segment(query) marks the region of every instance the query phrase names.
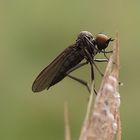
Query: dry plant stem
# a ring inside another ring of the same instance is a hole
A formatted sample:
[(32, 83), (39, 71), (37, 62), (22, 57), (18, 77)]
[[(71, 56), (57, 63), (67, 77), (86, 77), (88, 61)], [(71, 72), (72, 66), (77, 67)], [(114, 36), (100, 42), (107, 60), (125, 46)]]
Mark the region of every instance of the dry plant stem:
[[(117, 32), (116, 34), (116, 49), (113, 51), (117, 51), (114, 53), (116, 53), (116, 57), (113, 59), (117, 59), (114, 61), (116, 61), (116, 65), (113, 67), (117, 67), (115, 68), (113, 69), (118, 71), (114, 72), (116, 73), (116, 78), (119, 79), (119, 73), (120, 65), (119, 58), (120, 60), (119, 55), (119, 48), (120, 50), (119, 45), (119, 37)], [(117, 140), (121, 140), (121, 126), (120, 113), (118, 108), (118, 112), (116, 114), (115, 118), (117, 121), (117, 127), (118, 125), (117, 129), (117, 133), (116, 138)], [(117, 88), (117, 91), (119, 91), (119, 85)]]
[[(92, 108), (90, 113), (91, 115), (86, 122), (88, 122), (88, 124), (84, 127), (83, 125), (83, 128), (85, 128), (85, 130), (81, 132), (80, 139), (78, 140), (113, 140), (116, 133), (117, 131), (117, 140), (121, 140), (120, 118), (119, 113), (120, 100), (120, 96), (118, 92), (118, 87), (119, 67), (119, 51), (118, 34), (117, 34), (113, 49), (113, 53), (110, 58), (106, 68), (105, 74), (103, 79), (98, 93), (95, 102), (94, 107), (91, 106)], [(84, 134), (81, 133), (85, 132), (84, 133)], [(92, 97), (91, 95), (90, 98)]]
[(92, 81), (91, 86), (91, 92), (88, 104), (87, 109), (86, 115), (84, 121), (81, 131), (80, 137), (79, 140), (83, 140), (86, 139), (87, 135), (88, 127), (90, 122), (91, 112), (93, 105), (93, 103), (94, 99), (93, 101), (94, 89), (93, 91), (94, 87), (94, 81)]
[(120, 113), (118, 111), (117, 121), (118, 127), (117, 131), (116, 140), (121, 140), (121, 126)]
[(68, 108), (68, 104), (65, 100), (64, 107), (64, 119), (65, 133), (65, 140), (71, 140), (70, 130), (69, 119)]

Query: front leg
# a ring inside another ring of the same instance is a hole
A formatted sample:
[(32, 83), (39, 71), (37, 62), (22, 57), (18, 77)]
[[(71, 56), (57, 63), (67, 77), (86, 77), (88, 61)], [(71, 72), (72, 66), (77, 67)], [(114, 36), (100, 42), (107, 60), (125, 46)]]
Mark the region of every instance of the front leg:
[(108, 62), (108, 59), (94, 59), (95, 62)]
[[(97, 70), (100, 74), (101, 76), (105, 76), (103, 74), (99, 69), (95, 63), (93, 59), (91, 54), (85, 49), (86, 58), (87, 56), (91, 66), (91, 75), (94, 74), (93, 68), (93, 64)], [(91, 79), (94, 80), (94, 79), (95, 78)]]

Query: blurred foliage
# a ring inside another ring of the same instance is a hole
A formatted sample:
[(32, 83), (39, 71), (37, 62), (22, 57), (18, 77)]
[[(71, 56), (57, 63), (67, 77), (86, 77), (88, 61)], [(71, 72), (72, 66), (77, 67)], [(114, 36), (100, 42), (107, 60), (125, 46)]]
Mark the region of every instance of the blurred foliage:
[[(86, 109), (87, 102), (89, 94), (87, 93), (86, 89), (77, 83), (67, 78), (49, 90), (44, 91), (40, 94), (36, 94), (32, 93), (31, 88), (32, 83), (39, 71), (43, 68), (50, 62), (66, 47), (75, 41), (78, 33), (83, 30), (88, 30), (95, 35), (100, 32), (102, 32), (112, 37), (115, 36), (116, 31), (118, 31), (120, 36), (121, 52), (121, 57), (120, 80), (124, 83), (124, 87), (120, 87), (121, 99), (122, 133), (122, 139), (125, 140), (140, 139), (139, 133), (140, 125), (140, 113), (138, 110), (140, 94), (139, 93), (139, 54), (140, 50), (139, 45), (139, 26), (140, 20), (139, 16), (140, 8), (139, 10), (140, 1), (134, 0), (120, 0), (116, 1), (108, 0), (104, 1), (98, 0), (89, 0), (85, 1), (81, 0), (61, 0), (57, 1), (53, 0), (12, 0), (14, 1), (6, 0), (1, 0), (0, 3), (0, 58), (1, 67), (0, 71), (0, 109), (1, 113), (0, 118), (0, 139), (3, 140), (52, 140), (61, 140), (64, 138), (63, 115), (63, 104), (65, 100), (69, 100), (70, 120), (73, 140), (79, 139), (78, 138), (80, 130)], [(74, 74), (89, 80), (89, 66), (75, 72)], [(97, 82), (100, 83), (100, 77), (97, 73)], [(111, 43), (109, 49), (111, 49), (112, 45)], [(104, 67), (102, 69), (103, 72)]]

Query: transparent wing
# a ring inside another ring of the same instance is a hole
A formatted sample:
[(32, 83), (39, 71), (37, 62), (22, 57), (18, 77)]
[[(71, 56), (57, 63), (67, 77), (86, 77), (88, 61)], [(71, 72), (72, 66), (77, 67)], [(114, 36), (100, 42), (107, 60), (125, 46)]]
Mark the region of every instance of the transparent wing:
[(69, 47), (67, 48), (52, 61), (47, 67), (42, 70), (35, 80), (32, 86), (32, 91), (35, 92), (39, 92), (47, 88), (49, 88), (52, 81), (56, 75), (62, 65), (63, 61), (65, 60), (65, 56), (71, 51), (71, 47)]

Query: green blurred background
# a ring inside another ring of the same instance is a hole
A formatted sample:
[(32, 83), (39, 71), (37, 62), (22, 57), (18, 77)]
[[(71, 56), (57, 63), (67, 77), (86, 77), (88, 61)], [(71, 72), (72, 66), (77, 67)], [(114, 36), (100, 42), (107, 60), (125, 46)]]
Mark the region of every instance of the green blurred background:
[[(120, 36), (121, 52), (121, 59), (120, 80), (124, 83), (124, 87), (120, 87), (121, 101), (122, 138), (124, 140), (140, 139), (140, 113), (139, 109), (140, 103), (139, 84), (139, 72), (140, 64), (139, 59), (140, 45), (139, 41), (140, 11), (140, 1), (136, 0), (104, 0), (51, 0), (5, 0), (1, 0), (0, 4), (0, 84), (0, 140), (60, 140), (64, 139), (63, 107), (65, 99), (69, 102), (70, 123), (73, 140), (77, 140), (80, 132), (81, 125), (85, 115), (87, 102), (89, 94), (87, 93), (86, 89), (77, 83), (67, 78), (49, 90), (44, 91), (40, 94), (34, 94), (31, 90), (31, 86), (33, 81), (39, 72), (59, 54), (62, 50), (75, 41), (78, 33), (83, 30), (88, 30), (95, 35), (100, 32), (104, 33), (114, 38), (117, 30)], [(89, 79), (89, 67), (86, 67), (75, 72), (75, 74), (85, 79)], [(99, 74), (96, 81), (100, 81), (101, 79), (98, 80)], [(110, 50), (112, 46), (110, 43)], [(104, 67), (100, 69), (103, 71)]]

